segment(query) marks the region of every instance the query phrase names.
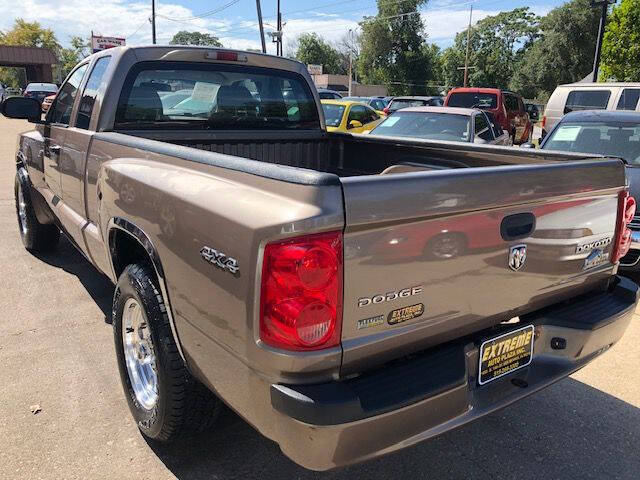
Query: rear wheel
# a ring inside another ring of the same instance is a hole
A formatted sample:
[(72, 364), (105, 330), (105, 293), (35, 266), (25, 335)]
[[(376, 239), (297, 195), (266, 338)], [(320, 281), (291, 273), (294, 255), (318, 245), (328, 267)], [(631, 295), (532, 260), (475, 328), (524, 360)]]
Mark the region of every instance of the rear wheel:
[(14, 188), (17, 218), (22, 242), (26, 249), (35, 252), (46, 252), (54, 250), (58, 243), (60, 235), (60, 231), (56, 225), (50, 224), (41, 224), (37, 218), (31, 200), (30, 193), (24, 189), (18, 174), (16, 174)]
[(173, 337), (165, 305), (156, 285), (155, 277), (148, 265), (134, 264), (125, 268), (117, 283), (113, 303), (113, 321), (115, 346), (121, 380), (130, 410), (141, 432), (150, 439), (161, 441), (170, 441), (189, 431), (201, 431), (209, 428), (213, 425), (221, 407), (221, 402), (189, 373), (179, 353)]

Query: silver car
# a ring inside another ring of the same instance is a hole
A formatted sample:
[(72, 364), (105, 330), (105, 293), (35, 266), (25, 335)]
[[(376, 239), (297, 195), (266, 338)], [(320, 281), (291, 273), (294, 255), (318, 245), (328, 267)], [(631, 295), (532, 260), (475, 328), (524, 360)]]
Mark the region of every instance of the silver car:
[(510, 136), (495, 121), (491, 113), (476, 109), (449, 107), (410, 107), (394, 112), (368, 134), (375, 135), (409, 137), (425, 139), (463, 142), (511, 146)]

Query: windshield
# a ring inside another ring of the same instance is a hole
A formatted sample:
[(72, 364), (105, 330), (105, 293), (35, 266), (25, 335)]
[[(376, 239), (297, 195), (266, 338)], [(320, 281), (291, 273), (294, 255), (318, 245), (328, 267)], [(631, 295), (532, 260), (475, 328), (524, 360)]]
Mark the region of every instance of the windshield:
[(470, 117), (465, 115), (442, 113), (420, 112), (407, 112), (399, 111), (388, 117), (374, 129), (370, 133), (370, 135), (384, 135), (410, 137), (438, 140), (459, 141), (468, 142), (470, 137), (469, 135)]
[(459, 93), (452, 93), (449, 97), (447, 104), (447, 106), (453, 107), (472, 108), (478, 108), (495, 109), (497, 106), (497, 94), (481, 93), (461, 92)]
[(566, 122), (559, 125), (550, 135), (542, 147), (545, 149), (597, 154), (622, 158), (628, 163), (634, 165), (640, 165), (640, 123), (599, 122), (579, 123)]
[(427, 106), (429, 101), (425, 100), (415, 99), (393, 99), (389, 105), (389, 110), (393, 112), (397, 111), (397, 110), (410, 107), (414, 107)]
[(129, 73), (119, 101), (116, 119), (116, 128), (156, 128), (160, 125), (164, 128), (217, 129), (320, 129), (319, 116), (314, 98), (304, 78), (297, 74), (262, 68), (233, 65), (162, 62), (141, 62)]
[(326, 126), (337, 127), (340, 125), (345, 108), (345, 107), (341, 105), (329, 104), (321, 104), (324, 112)]

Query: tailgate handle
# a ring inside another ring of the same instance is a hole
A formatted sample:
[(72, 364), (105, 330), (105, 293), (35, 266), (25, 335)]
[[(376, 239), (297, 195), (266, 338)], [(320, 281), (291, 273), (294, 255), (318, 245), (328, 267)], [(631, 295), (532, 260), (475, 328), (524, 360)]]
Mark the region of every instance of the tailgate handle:
[(534, 215), (528, 212), (526, 213), (520, 213), (507, 216), (501, 221), (500, 231), (502, 238), (506, 241), (516, 240), (525, 238), (531, 235), (535, 229), (536, 220)]

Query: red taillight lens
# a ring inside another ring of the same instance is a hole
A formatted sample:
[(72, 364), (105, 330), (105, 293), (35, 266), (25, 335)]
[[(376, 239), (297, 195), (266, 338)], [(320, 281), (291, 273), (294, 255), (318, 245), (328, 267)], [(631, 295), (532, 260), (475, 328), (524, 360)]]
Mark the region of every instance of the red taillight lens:
[(628, 227), (628, 224), (633, 220), (636, 210), (636, 202), (634, 197), (630, 196), (628, 192), (624, 191), (619, 195), (617, 224), (616, 231), (616, 243), (615, 243), (612, 255), (612, 262), (615, 263), (627, 254), (631, 243), (631, 231)]
[(260, 337), (265, 343), (275, 347), (290, 350), (312, 350), (333, 347), (340, 343), (342, 312), (342, 282), (343, 272), (342, 249), (342, 232), (332, 232), (301, 237), (268, 244), (265, 248), (262, 274), (260, 318)]
[(383, 111), (385, 115), (388, 115), (389, 113), (389, 107), (384, 107)]
[(543, 116), (541, 122), (541, 128), (545, 128), (546, 124), (546, 116)]

